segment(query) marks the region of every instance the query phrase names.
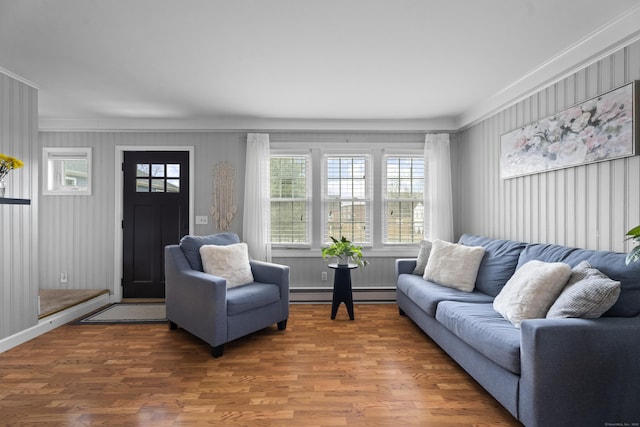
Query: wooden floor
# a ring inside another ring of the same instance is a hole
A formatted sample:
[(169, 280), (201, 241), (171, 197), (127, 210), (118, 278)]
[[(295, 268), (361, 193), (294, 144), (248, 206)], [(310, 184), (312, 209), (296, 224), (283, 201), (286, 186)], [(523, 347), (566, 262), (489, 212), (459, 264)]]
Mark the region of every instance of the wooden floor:
[(209, 347), (183, 330), (169, 331), (166, 325), (66, 325), (0, 354), (0, 422), (5, 425), (74, 426), (188, 426), (196, 425), (267, 426), (516, 426), (520, 424), (432, 342), (406, 317), (399, 317), (396, 305), (357, 305), (355, 309), (355, 321), (349, 321), (345, 308), (341, 306), (336, 319), (330, 320), (330, 305), (292, 305), (287, 329), (283, 333), (274, 326), (226, 345), (224, 357), (211, 359)]

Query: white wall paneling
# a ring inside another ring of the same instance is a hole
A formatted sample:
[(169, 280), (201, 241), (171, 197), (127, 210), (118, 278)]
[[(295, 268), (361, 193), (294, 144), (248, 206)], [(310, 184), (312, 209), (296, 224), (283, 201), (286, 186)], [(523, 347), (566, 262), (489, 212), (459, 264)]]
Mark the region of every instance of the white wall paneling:
[(0, 204), (0, 340), (34, 325), (38, 322), (37, 283), (38, 276), (37, 227), (38, 201), (37, 195), (39, 154), (36, 148), (38, 127), (37, 116), (37, 89), (0, 72), (0, 152), (18, 158), (24, 162), (24, 167), (10, 172), (6, 179), (7, 187), (6, 197), (31, 199), (31, 205), (10, 205)]
[(593, 249), (611, 250), (624, 252), (629, 249), (624, 240), (624, 232), (640, 223), (640, 157), (636, 156), (503, 180), (499, 176), (500, 136), (506, 132), (561, 111), (571, 106), (632, 81), (640, 79), (640, 42), (635, 42), (606, 57), (459, 133), (454, 141), (456, 157), (453, 166), (459, 175), (455, 181), (456, 234), (473, 233), (498, 238), (518, 239), (531, 242), (555, 243)]

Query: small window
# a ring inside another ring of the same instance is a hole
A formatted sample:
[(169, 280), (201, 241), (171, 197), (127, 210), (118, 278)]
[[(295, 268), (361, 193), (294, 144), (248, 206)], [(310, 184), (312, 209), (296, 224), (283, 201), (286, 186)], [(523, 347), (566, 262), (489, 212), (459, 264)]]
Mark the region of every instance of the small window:
[(45, 147), (43, 150), (43, 195), (91, 195), (91, 148), (85, 147), (63, 147), (59, 148)]

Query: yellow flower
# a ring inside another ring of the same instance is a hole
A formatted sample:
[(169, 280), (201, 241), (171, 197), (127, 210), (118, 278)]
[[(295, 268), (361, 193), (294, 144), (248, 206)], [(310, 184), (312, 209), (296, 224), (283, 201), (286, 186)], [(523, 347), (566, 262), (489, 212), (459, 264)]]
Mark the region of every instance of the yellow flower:
[(17, 169), (23, 167), (24, 163), (20, 160), (14, 157), (9, 156), (2, 153), (0, 153), (0, 180), (4, 178), (12, 169)]

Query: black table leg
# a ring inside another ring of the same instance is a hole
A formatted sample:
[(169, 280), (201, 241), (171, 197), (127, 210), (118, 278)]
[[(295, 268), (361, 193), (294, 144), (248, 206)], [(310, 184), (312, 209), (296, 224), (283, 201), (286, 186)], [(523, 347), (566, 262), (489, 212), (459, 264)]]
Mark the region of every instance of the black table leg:
[(350, 273), (350, 269), (346, 268), (335, 268), (333, 295), (331, 319), (335, 319), (336, 314), (340, 303), (344, 302), (346, 306), (350, 319), (350, 320), (354, 320), (353, 298), (352, 293), (352, 287)]

